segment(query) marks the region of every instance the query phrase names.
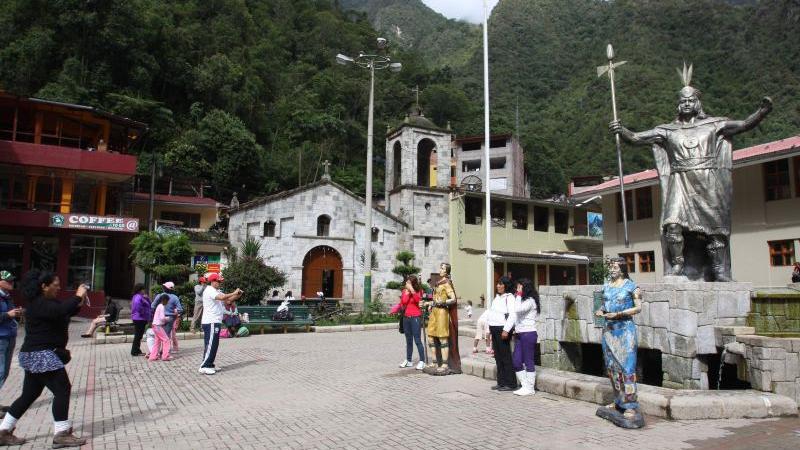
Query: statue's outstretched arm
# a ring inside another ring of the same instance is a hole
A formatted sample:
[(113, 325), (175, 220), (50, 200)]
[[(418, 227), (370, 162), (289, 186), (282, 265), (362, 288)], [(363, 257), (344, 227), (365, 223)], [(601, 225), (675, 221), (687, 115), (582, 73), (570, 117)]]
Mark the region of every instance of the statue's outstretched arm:
[(771, 112), (773, 105), (772, 100), (768, 97), (764, 97), (758, 110), (754, 113), (744, 120), (737, 120), (727, 121), (721, 130), (721, 133), (726, 136), (730, 136), (750, 130), (756, 126)]
[(618, 121), (612, 121), (609, 125), (609, 130), (613, 133), (619, 133), (623, 140), (635, 145), (650, 145), (662, 143), (664, 139), (664, 133), (658, 129), (654, 129), (636, 133), (626, 128)]

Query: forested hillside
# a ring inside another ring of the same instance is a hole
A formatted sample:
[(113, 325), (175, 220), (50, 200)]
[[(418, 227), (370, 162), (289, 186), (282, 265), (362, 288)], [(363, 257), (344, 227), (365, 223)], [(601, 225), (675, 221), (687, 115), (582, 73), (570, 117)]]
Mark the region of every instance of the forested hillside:
[[(83, 1), (16, 0), (0, 2), (0, 88), (15, 93), (96, 106), (152, 125), (140, 165), (146, 168), (155, 150), (165, 173), (207, 179), (221, 202), (238, 190), (242, 199), (315, 180), (323, 158), (333, 161), (333, 177), (357, 192), (363, 192), (368, 71), (334, 65), (336, 52), (352, 54), (371, 49), (379, 29), (388, 31), (396, 24), (404, 36), (391, 49), (393, 58), (405, 64), (400, 74), (380, 73), (376, 83), (376, 149), (382, 148), (385, 125), (397, 123), (413, 101), (412, 87), (419, 84), (426, 115), (442, 126), (449, 120), (460, 135), (482, 132), (482, 66), (479, 28), (435, 15), (418, 0), (135, 0)], [(694, 85), (703, 91), (704, 107), (709, 114), (742, 118), (754, 110), (763, 94), (775, 99), (775, 111), (761, 127), (736, 141), (737, 148), (800, 133), (800, 0), (746, 2), (715, 0), (501, 0), (490, 21), (493, 132), (515, 131), (516, 108), (534, 192), (538, 197), (564, 191), (569, 176), (615, 173), (614, 145), (605, 128), (611, 117), (608, 79), (597, 79), (595, 67), (605, 62), (605, 44), (613, 43), (620, 59), (630, 61), (618, 71), (618, 96), (621, 118), (632, 129), (645, 129), (674, 117), (676, 94), (681, 86), (675, 70), (685, 60), (694, 64)], [(652, 166), (647, 149), (625, 149), (626, 173)], [(382, 191), (382, 162), (380, 151), (376, 152), (376, 192)]]

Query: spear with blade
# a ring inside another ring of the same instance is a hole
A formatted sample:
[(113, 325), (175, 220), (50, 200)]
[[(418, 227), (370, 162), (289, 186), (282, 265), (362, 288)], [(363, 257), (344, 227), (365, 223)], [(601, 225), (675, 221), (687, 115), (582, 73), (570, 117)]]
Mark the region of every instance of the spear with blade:
[[(607, 50), (608, 65), (605, 65), (597, 67), (597, 75), (600, 77), (607, 73), (610, 79), (612, 103), (613, 117), (614, 121), (618, 121), (615, 89), (614, 74), (614, 69), (626, 63), (628, 61), (613, 62), (614, 56), (614, 51), (612, 45), (608, 43)], [(624, 178), (622, 162), (621, 145), (619, 133), (617, 132), (615, 136), (618, 164), (621, 205), (623, 222), (624, 236), (624, 243), (626, 248), (629, 247), (629, 240), (627, 218), (627, 212), (624, 185)]]

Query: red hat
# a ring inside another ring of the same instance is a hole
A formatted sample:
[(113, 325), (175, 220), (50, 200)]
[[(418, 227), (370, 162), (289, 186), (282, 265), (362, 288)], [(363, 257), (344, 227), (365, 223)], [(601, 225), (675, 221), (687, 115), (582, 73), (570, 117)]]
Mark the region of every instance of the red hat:
[(212, 282), (222, 282), (225, 280), (224, 279), (221, 274), (215, 273), (211, 273), (207, 278), (207, 282), (211, 283)]
[(200, 276), (202, 277), (199, 277), (199, 283), (206, 283), (207, 281), (205, 277), (204, 276)]

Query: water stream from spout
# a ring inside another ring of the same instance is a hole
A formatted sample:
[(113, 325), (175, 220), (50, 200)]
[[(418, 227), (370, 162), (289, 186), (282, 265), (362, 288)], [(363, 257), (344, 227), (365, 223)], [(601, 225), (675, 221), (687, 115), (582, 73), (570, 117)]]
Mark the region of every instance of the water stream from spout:
[(720, 359), (718, 374), (717, 386), (717, 390), (721, 390), (721, 384), (722, 380), (723, 370), (725, 362), (725, 357), (727, 350), (728, 349), (723, 348)]

